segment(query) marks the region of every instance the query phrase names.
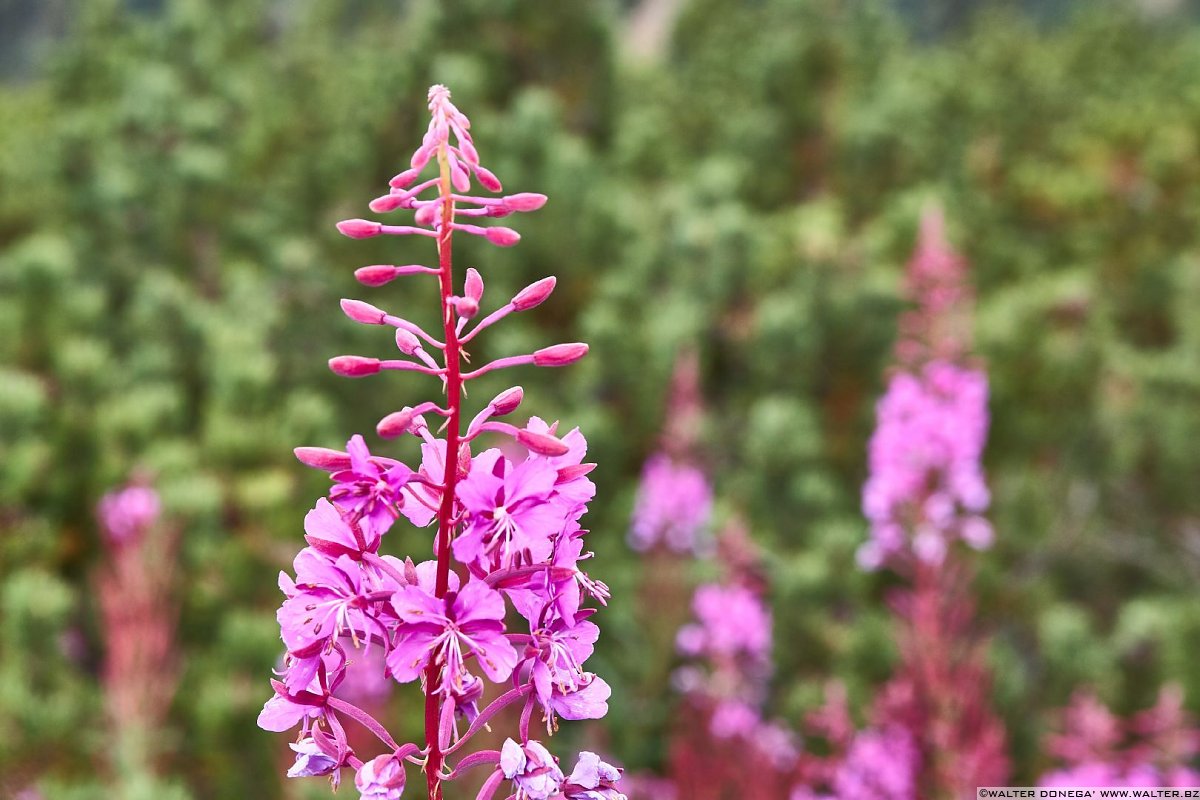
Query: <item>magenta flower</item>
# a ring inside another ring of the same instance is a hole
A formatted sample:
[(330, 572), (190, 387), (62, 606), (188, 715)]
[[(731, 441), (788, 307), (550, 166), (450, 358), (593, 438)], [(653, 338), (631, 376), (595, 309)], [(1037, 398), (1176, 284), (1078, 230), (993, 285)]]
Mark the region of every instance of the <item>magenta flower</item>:
[(305, 517), (304, 526), (306, 534), (305, 539), (312, 548), (331, 558), (347, 555), (355, 559), (361, 559), (363, 553), (378, 551), (379, 541), (379, 532), (369, 531), (359, 522), (350, 520), (325, 498), (321, 498)]
[(833, 780), (834, 795), (840, 800), (914, 800), (917, 796), (917, 772), (919, 757), (914, 743), (906, 731), (898, 727), (890, 727), (885, 731), (865, 730), (856, 734)]
[(700, 537), (707, 527), (712, 512), (712, 493), (707, 479), (699, 469), (686, 463), (677, 463), (665, 454), (659, 453), (648, 458), (643, 468), (629, 536), (629, 544), (637, 551), (647, 551), (659, 543), (676, 552), (695, 552)]
[(555, 759), (539, 741), (529, 741), (523, 747), (510, 738), (503, 743), (499, 764), (504, 777), (514, 783), (516, 800), (547, 800), (559, 793), (565, 778)]
[(859, 564), (872, 570), (891, 560), (914, 557), (923, 563), (940, 564), (950, 541), (957, 537), (978, 550), (989, 546), (992, 538), (991, 526), (981, 515), (991, 501), (980, 463), (988, 429), (987, 379), (981, 372), (945, 362), (931, 362), (918, 373), (897, 372), (877, 408), (877, 427), (869, 445), (870, 476), (863, 490), (863, 510), (871, 525), (871, 539), (859, 550)]
[(356, 434), (347, 444), (347, 451), (351, 459), (351, 468), (331, 474), (336, 485), (330, 492), (330, 500), (348, 516), (350, 524), (356, 523), (360, 525), (367, 540), (378, 542), (380, 536), (389, 529), (398, 515), (397, 506), (405, 502), (400, 490), (414, 474), (409, 468), (396, 461), (385, 469), (378, 460), (372, 458), (362, 437)]
[(356, 772), (355, 787), (359, 792), (362, 800), (398, 800), (402, 797), (406, 778), (403, 761), (394, 754), (388, 753), (365, 762)]
[(677, 641), (682, 654), (693, 656), (703, 654), (719, 658), (744, 658), (750, 661), (764, 663), (768, 660), (771, 643), (771, 616), (756, 593), (741, 585), (708, 584), (697, 588), (693, 600), (693, 609), (698, 621), (681, 629)]
[(387, 637), (387, 630), (375, 617), (372, 601), (364, 584), (362, 568), (347, 556), (343, 555), (332, 561), (314, 549), (306, 548), (295, 559), (296, 581), (294, 591), (284, 603), (277, 614), (283, 640), (291, 654), (301, 657), (315, 654), (327, 648), (329, 643), (345, 633), (355, 640), (368, 640), (373, 633), (383, 640)]
[(393, 677), (402, 683), (415, 680), (430, 663), (437, 665), (443, 678), (439, 684), (443, 693), (448, 693), (452, 688), (446, 677), (455, 678), (466, 671), (464, 666), (467, 656), (475, 656), (483, 672), (493, 681), (504, 681), (517, 663), (517, 655), (504, 633), (505, 608), (502, 596), (481, 581), (473, 580), (460, 592), (437, 598), (418, 586), (408, 586), (394, 595), (392, 603), (400, 622), (397, 639), (387, 660)]
[(544, 459), (530, 458), (515, 466), (497, 450), (488, 450), (472, 460), (470, 473), (458, 488), (458, 497), (471, 518), (466, 531), (453, 542), (453, 552), (456, 560), (474, 566), (482, 575), (506, 567), (543, 561), (554, 551), (551, 537), (561, 532), (566, 520), (563, 508), (548, 502), (558, 477), (557, 470)]

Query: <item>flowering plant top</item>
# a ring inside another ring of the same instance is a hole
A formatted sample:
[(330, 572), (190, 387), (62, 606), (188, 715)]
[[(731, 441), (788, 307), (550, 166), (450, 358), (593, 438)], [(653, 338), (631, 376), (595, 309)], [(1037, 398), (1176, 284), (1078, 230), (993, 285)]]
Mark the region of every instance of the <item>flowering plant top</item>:
[[(376, 288), (404, 275), (433, 275), (439, 283), (441, 330), (437, 337), (414, 323), (359, 300), (342, 300), (342, 310), (352, 321), (393, 328), (398, 358), (343, 355), (329, 360), (335, 374), (356, 378), (396, 369), (430, 375), (441, 384), (442, 399), (406, 406), (380, 420), (375, 431), (384, 440), (409, 435), (420, 439), (421, 463), (411, 464), (371, 453), (362, 435), (351, 436), (344, 451), (313, 447), (296, 448), (301, 462), (329, 473), (333, 486), (304, 519), (306, 546), (294, 559), (294, 576), (281, 572), (279, 583), (285, 598), (278, 615), (287, 660), (259, 717), (259, 726), (277, 732), (299, 727), (290, 777), (328, 775), (336, 788), (343, 767), (356, 770), (355, 785), (363, 798), (394, 800), (404, 793), (407, 763), (423, 769), (428, 799), (442, 798), (442, 784), (477, 766), (491, 768), (479, 798), (490, 798), (508, 781), (517, 800), (559, 797), (617, 800), (619, 771), (587, 752), (568, 776), (532, 733), (535, 720), (552, 736), (560, 719), (596, 719), (607, 713), (608, 683), (584, 667), (600, 632), (585, 601), (607, 602), (608, 589), (579, 568), (588, 557), (580, 521), (594, 492), (583, 434), (531, 416), (522, 426), (504, 421), (524, 400), (519, 385), (500, 393), (464, 424), (464, 385), (493, 370), (524, 365), (561, 368), (585, 356), (587, 344), (567, 343), (502, 358), (464, 372), (468, 346), (481, 332), (512, 314), (530, 309), (547, 300), (556, 285), (553, 276), (536, 282), (481, 319), (484, 283), (478, 271), (469, 268), (457, 290), (451, 255), (454, 233), (465, 233), (506, 248), (521, 238), (512, 228), (472, 223), (540, 209), (547, 197), (530, 192), (494, 197), (470, 195), (474, 184), (491, 193), (501, 192), (500, 180), (480, 163), (467, 120), (440, 85), (429, 90), (430, 125), (408, 168), (390, 180), (390, 191), (369, 204), (373, 212), (412, 211), (414, 225), (390, 225), (363, 219), (342, 221), (337, 229), (353, 239), (396, 234), (435, 239), (439, 265), (373, 265), (356, 270), (359, 282)], [(425, 740), (400, 744), (381, 723), (338, 691), (349, 663), (382, 649), (387, 676), (400, 683), (418, 683), (424, 696)], [(434, 558), (420, 563), (380, 553), (383, 539), (400, 519), (431, 531)], [(504, 707), (522, 706), (517, 736), (502, 749), (468, 752), (472, 737)], [(379, 756), (355, 752), (344, 730), (345, 719), (368, 728), (384, 746)], [(485, 433), (510, 437), (524, 454), (475, 447)], [(503, 685), (491, 702), (481, 708), (488, 682)], [(509, 606), (521, 624), (509, 629)], [(427, 418), (443, 417), (435, 434)]]

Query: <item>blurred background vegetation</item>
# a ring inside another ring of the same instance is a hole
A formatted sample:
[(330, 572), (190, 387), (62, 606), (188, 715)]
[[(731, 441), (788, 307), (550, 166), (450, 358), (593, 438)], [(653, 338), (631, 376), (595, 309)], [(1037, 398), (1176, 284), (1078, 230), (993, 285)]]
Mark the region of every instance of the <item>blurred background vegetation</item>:
[[(279, 650), (275, 577), (299, 546), (303, 515), (325, 484), (290, 456), (295, 444), (336, 446), (427, 389), (402, 377), (346, 382), (327, 373), (329, 355), (384, 352), (386, 342), (340, 315), (336, 299), (355, 295), (423, 320), (433, 301), (409, 284), (374, 292), (353, 283), (353, 267), (428, 259), (421, 242), (346, 242), (333, 222), (362, 214), (421, 137), (427, 85), (445, 82), (473, 121), (482, 156), (511, 190), (548, 193), (547, 209), (520, 221), (522, 246), (504, 252), (465, 242), (463, 263), (481, 269), (493, 304), (545, 273), (560, 276), (555, 299), (483, 342), (480, 357), (579, 338), (593, 353), (573, 371), (521, 374), (531, 409), (586, 430), (600, 490), (589, 517), (599, 576), (615, 588), (595, 666), (616, 688), (606, 722), (568, 726), (563, 751), (586, 742), (639, 769), (661, 764), (672, 715), (670, 636), (634, 600), (656, 573), (624, 544), (638, 467), (658, 441), (668, 377), (681, 346), (698, 350), (708, 410), (704, 453), (723, 515), (743, 514), (768, 552), (777, 639), (773, 704), (778, 716), (797, 721), (836, 675), (861, 707), (896, 658), (883, 601), (890, 579), (855, 569), (866, 444), (901, 308), (900, 278), (924, 203), (940, 199), (979, 292), (975, 347), (991, 374), (993, 426), (987, 454), (998, 544), (978, 559), (981, 626), (991, 635), (996, 707), (1008, 725), (1020, 784), (1045, 767), (1038, 738), (1077, 685), (1092, 685), (1119, 712), (1149, 706), (1163, 681), (1180, 682), (1194, 711), (1200, 703), (1200, 108), (1200, 30), (1186, 1), (668, 0), (544, 3), (510, 0), (304, 0), (5, 0), (0, 3), (0, 512), (0, 796), (36, 785), (47, 798), (107, 798), (113, 770), (97, 673), (103, 652), (93, 580), (102, 549), (92, 511), (98, 497), (138, 468), (152, 472), (180, 541), (182, 684), (160, 743), (162, 772), (178, 797), (323, 797), (327, 786), (283, 786), (284, 740), (254, 727)], [(399, 691), (393, 713), (412, 714), (412, 697)], [(424, 552), (414, 533), (396, 551)]]

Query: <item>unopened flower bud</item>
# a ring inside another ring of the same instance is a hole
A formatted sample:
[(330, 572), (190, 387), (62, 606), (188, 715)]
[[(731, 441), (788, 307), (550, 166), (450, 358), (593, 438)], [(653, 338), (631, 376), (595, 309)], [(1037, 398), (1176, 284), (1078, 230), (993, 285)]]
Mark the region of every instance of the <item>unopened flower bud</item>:
[(386, 312), (366, 302), (352, 299), (341, 299), (341, 307), (346, 316), (359, 323), (376, 325), (383, 324)]
[(400, 189), (404, 189), (411, 185), (416, 179), (420, 173), (421, 169), (409, 169), (398, 174), (389, 181), (389, 185), (393, 188)]
[(415, 334), (404, 328), (397, 328), (395, 337), (397, 348), (406, 355), (411, 355), (421, 346), (419, 341)]
[(555, 276), (549, 276), (530, 285), (520, 291), (511, 302), (516, 311), (524, 311), (538, 306), (548, 298), (555, 288), (556, 280)]
[(541, 349), (534, 353), (534, 365), (548, 367), (559, 367), (568, 365), (577, 361), (587, 354), (589, 348), (586, 343), (564, 343)]
[(365, 286), (377, 287), (385, 285), (395, 279), (399, 273), (395, 267), (390, 265), (372, 265), (357, 269), (354, 274), (356, 279)]
[(380, 372), (381, 364), (380, 359), (347, 355), (333, 358), (329, 360), (329, 367), (334, 373), (344, 377), (362, 377)]
[(491, 401), (490, 405), (494, 416), (503, 416), (512, 412), (520, 405), (523, 400), (523, 389), (519, 385), (508, 389), (498, 395)]
[(530, 212), (539, 209), (546, 203), (547, 199), (546, 195), (535, 193), (519, 193), (501, 198), (505, 207), (514, 212)]
[(478, 302), (481, 298), (484, 291), (484, 283), (480, 274), (475, 268), (468, 268), (466, 272), (464, 291), (465, 296)]
[(455, 297), (452, 298), (455, 309), (459, 317), (466, 319), (471, 319), (479, 312), (479, 302), (469, 297)]
[(370, 238), (379, 235), (382, 227), (381, 223), (371, 221), (362, 219), (351, 219), (339, 222), (336, 226), (339, 232), (348, 237), (357, 239)]
[(351, 458), (347, 453), (322, 447), (296, 447), (293, 452), (299, 461), (308, 466), (330, 472), (338, 471), (351, 468)]
[(417, 225), (424, 226), (431, 226), (435, 221), (437, 216), (438, 208), (437, 204), (419, 206), (414, 215), (414, 221)]
[(502, 191), (502, 186), (500, 181), (492, 172), (481, 166), (475, 165), (474, 169), (476, 177), (481, 185), (489, 191), (494, 192)]
[(387, 213), (403, 206), (408, 200), (407, 195), (389, 194), (374, 198), (369, 204), (370, 210), (376, 213)]
[(468, 192), (471, 187), (468, 170), (460, 164), (456, 163), (451, 170), (451, 181), (454, 188), (460, 192)]
[(569, 446), (555, 437), (548, 434), (536, 432), (526, 429), (520, 429), (516, 437), (517, 441), (531, 451), (537, 454), (552, 457), (564, 455), (569, 451)]
[(520, 236), (516, 231), (506, 227), (497, 226), (486, 229), (485, 237), (492, 243), (498, 246), (505, 247), (515, 246), (520, 240)]
[(387, 415), (377, 424), (376, 431), (379, 436), (386, 439), (395, 438), (412, 431), (415, 414), (413, 408), (407, 406), (400, 410)]

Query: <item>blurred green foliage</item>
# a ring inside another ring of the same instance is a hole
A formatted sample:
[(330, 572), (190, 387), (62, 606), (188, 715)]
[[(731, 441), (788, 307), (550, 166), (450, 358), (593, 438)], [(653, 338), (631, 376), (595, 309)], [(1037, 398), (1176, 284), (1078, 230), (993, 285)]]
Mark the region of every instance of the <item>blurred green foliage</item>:
[[(768, 555), (777, 627), (775, 711), (793, 721), (816, 703), (829, 676), (844, 679), (860, 707), (894, 660), (885, 605), (889, 578), (858, 573), (852, 557), (866, 530), (857, 510), (865, 449), (894, 334), (901, 274), (924, 202), (940, 199), (978, 287), (977, 350), (992, 377), (994, 422), (988, 452), (998, 546), (978, 559), (981, 629), (991, 634), (997, 709), (1007, 721), (1022, 781), (1044, 767), (1037, 738), (1076, 685), (1092, 684), (1120, 711), (1149, 705), (1163, 680), (1181, 682), (1194, 709), (1200, 699), (1200, 491), (1200, 84), (1200, 30), (1141, 19), (1117, 4), (1095, 3), (1049, 30), (1015, 14), (990, 13), (939, 43), (917, 43), (882, 3), (823, 0), (691, 0), (659, 64), (621, 59), (623, 17), (618, 4), (457, 0), (374, 3), (167, 0), (156, 13), (132, 13), (113, 0), (87, 1), (41, 77), (0, 89), (0, 794), (36, 783), (51, 797), (101, 797), (111, 776), (97, 674), (102, 652), (91, 582), (101, 550), (90, 511), (100, 494), (140, 467), (152, 471), (183, 537), (181, 649), (187, 665), (161, 758), (172, 787), (138, 790), (150, 796), (280, 797), (284, 741), (253, 726), (278, 651), (275, 574), (299, 547), (301, 518), (324, 484), (290, 458), (295, 444), (336, 445), (429, 388), (405, 377), (351, 382), (329, 376), (324, 359), (343, 352), (382, 353), (388, 343), (340, 316), (336, 299), (355, 295), (426, 321), (435, 295), (413, 283), (377, 292), (353, 284), (354, 266), (428, 260), (423, 242), (345, 242), (332, 222), (359, 214), (420, 138), (425, 87), (443, 81), (472, 120), (484, 159), (512, 190), (550, 194), (546, 210), (521, 221), (522, 246), (501, 252), (464, 242), (461, 263), (481, 269), (493, 304), (548, 272), (561, 279), (553, 301), (481, 341), (477, 359), (576, 338), (592, 343), (592, 356), (566, 373), (520, 375), (532, 410), (586, 430), (601, 492), (589, 516), (599, 575), (615, 587), (596, 667), (615, 685), (613, 712), (603, 725), (572, 725), (564, 749), (585, 741), (639, 768), (660, 762), (671, 721), (669, 632), (634, 601), (644, 583), (680, 578), (628, 553), (623, 540), (638, 467), (656, 443), (669, 373), (680, 346), (699, 348), (708, 408), (704, 453), (725, 513), (745, 513)], [(425, 552), (416, 532), (395, 536), (396, 551)], [(502, 387), (500, 378), (471, 392), (479, 399)]]

